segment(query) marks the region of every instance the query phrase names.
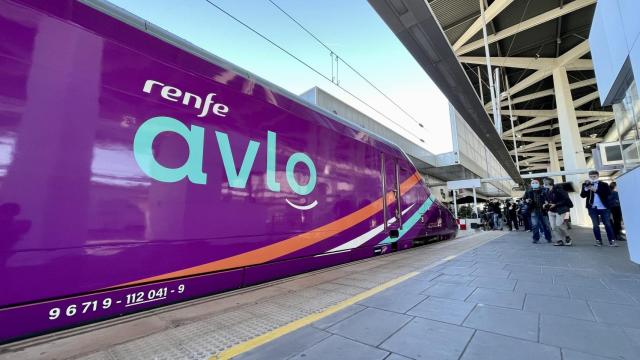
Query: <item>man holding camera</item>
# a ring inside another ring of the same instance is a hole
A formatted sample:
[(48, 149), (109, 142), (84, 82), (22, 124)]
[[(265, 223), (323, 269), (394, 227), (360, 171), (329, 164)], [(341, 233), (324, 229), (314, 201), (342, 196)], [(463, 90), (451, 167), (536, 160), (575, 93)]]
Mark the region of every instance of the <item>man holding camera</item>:
[(599, 226), (601, 221), (604, 224), (610, 247), (617, 247), (615, 236), (611, 225), (609, 205), (608, 203), (611, 192), (610, 186), (605, 182), (599, 180), (599, 175), (598, 171), (593, 170), (588, 172), (590, 178), (582, 184), (581, 197), (586, 199), (586, 206), (593, 225), (593, 231), (596, 241), (595, 246), (602, 246), (602, 239)]

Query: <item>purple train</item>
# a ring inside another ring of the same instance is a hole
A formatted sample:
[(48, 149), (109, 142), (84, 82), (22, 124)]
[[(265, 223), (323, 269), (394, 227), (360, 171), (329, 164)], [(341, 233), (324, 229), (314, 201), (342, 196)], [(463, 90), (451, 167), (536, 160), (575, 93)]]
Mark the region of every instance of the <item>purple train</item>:
[(39, 0), (0, 0), (0, 282), (0, 343), (250, 285), (415, 246), (417, 239), (454, 237), (457, 230), (452, 214), (433, 197), (411, 162), (398, 147), (233, 66), (120, 9), (99, 1)]

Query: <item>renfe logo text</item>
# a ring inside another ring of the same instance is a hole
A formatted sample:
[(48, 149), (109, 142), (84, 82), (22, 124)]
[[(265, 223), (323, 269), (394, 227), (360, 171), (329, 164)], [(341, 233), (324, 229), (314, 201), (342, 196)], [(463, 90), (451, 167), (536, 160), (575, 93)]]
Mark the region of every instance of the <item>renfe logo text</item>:
[(151, 94), (154, 85), (161, 88), (160, 93), (161, 97), (172, 102), (177, 102), (180, 100), (183, 105), (188, 106), (193, 105), (196, 109), (200, 109), (202, 110), (198, 117), (204, 117), (208, 112), (210, 107), (212, 113), (218, 116), (225, 117), (229, 111), (229, 107), (227, 105), (220, 103), (215, 103), (212, 98), (217, 94), (213, 93), (206, 94), (204, 106), (202, 104), (202, 98), (199, 96), (189, 92), (185, 92), (175, 87), (169, 86), (155, 80), (147, 80), (143, 88), (143, 92)]

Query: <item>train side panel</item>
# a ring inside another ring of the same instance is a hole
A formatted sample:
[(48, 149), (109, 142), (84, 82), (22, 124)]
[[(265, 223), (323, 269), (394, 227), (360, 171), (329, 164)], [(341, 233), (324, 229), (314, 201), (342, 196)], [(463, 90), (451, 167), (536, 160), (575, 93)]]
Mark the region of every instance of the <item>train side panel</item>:
[[(451, 232), (415, 169), (397, 148), (299, 103), (252, 78), (204, 60), (78, 2), (57, 0), (45, 2), (0, 0), (0, 158), (0, 275), (5, 290), (0, 293), (0, 324), (0, 342), (124, 314), (299, 273), (411, 246), (411, 239), (436, 231)], [(389, 229), (398, 230), (398, 237), (389, 237)]]

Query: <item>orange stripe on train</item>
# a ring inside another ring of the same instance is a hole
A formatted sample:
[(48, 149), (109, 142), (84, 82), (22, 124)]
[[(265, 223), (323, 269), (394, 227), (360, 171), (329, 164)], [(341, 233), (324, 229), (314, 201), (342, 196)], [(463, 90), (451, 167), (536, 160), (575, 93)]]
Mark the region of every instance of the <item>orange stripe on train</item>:
[[(307, 232), (264, 247), (212, 262), (180, 270), (119, 285), (117, 286), (128, 286), (137, 284), (193, 275), (259, 264), (275, 259), (320, 242), (349, 228), (367, 219), (382, 210), (383, 200), (382, 197), (367, 206), (337, 220)], [(400, 189), (401, 194), (405, 193), (421, 180), (420, 175), (416, 172), (401, 184)], [(386, 194), (387, 202), (393, 201), (393, 194), (390, 192)]]

